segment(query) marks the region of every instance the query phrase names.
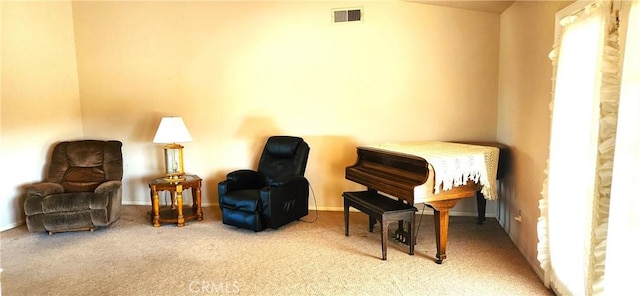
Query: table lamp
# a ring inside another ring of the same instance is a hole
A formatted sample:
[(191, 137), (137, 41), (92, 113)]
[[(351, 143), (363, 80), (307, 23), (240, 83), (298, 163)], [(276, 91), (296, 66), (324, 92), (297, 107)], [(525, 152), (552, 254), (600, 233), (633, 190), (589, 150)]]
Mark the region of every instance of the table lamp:
[(166, 172), (165, 180), (172, 182), (176, 182), (184, 180), (183, 153), (183, 146), (176, 143), (181, 142), (190, 142), (192, 139), (190, 134), (182, 118), (175, 116), (171, 116), (162, 118), (152, 143), (163, 143)]

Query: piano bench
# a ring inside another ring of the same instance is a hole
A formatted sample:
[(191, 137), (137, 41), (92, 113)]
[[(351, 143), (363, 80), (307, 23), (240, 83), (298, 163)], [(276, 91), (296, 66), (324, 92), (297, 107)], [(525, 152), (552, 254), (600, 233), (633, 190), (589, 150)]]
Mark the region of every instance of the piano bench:
[(380, 222), (381, 226), (382, 260), (386, 260), (387, 254), (388, 228), (391, 223), (400, 221), (399, 225), (403, 225), (402, 221), (408, 221), (408, 243), (410, 256), (414, 254), (415, 238), (414, 231), (415, 213), (418, 210), (413, 206), (380, 194), (375, 191), (371, 190), (369, 191), (343, 192), (344, 202), (345, 236), (349, 236), (349, 208), (352, 207), (368, 215), (369, 217), (369, 231), (372, 232), (376, 220)]

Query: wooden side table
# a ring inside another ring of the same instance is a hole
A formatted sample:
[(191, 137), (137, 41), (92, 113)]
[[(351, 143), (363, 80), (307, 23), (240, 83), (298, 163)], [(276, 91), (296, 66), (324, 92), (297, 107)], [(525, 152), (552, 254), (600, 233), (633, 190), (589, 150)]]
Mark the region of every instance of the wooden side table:
[[(185, 175), (183, 180), (176, 182), (172, 182), (168, 181), (163, 178), (157, 178), (149, 182), (152, 202), (152, 221), (154, 227), (159, 227), (161, 223), (176, 223), (180, 227), (185, 225), (185, 222), (195, 219), (202, 222), (203, 218), (201, 203), (201, 187), (202, 179), (196, 175)], [(158, 191), (170, 191), (172, 195), (172, 202), (171, 207), (160, 209)], [(191, 207), (183, 209), (183, 190), (190, 189), (193, 197), (193, 203)], [(177, 203), (175, 206), (174, 201)]]

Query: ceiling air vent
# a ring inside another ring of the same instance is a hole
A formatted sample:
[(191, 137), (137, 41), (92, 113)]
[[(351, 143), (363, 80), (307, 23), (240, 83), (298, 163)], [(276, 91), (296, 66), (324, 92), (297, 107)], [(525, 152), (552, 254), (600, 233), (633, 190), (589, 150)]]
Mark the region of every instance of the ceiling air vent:
[(332, 10), (333, 14), (333, 23), (359, 22), (363, 21), (362, 20), (362, 8), (342, 8), (340, 9), (334, 9)]

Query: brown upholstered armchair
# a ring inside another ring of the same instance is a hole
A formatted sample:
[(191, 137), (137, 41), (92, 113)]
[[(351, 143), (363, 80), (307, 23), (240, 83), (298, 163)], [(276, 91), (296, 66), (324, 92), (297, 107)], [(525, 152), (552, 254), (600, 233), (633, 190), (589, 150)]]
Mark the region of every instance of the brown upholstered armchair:
[(27, 227), (30, 232), (48, 231), (50, 235), (56, 232), (87, 230), (93, 231), (97, 226), (107, 226), (119, 218), (122, 198), (122, 190), (123, 164), (121, 147), (122, 143), (117, 141), (81, 140), (62, 142), (56, 145), (52, 153), (51, 162), (44, 182), (28, 185), (25, 190), (27, 195), (24, 205)]

